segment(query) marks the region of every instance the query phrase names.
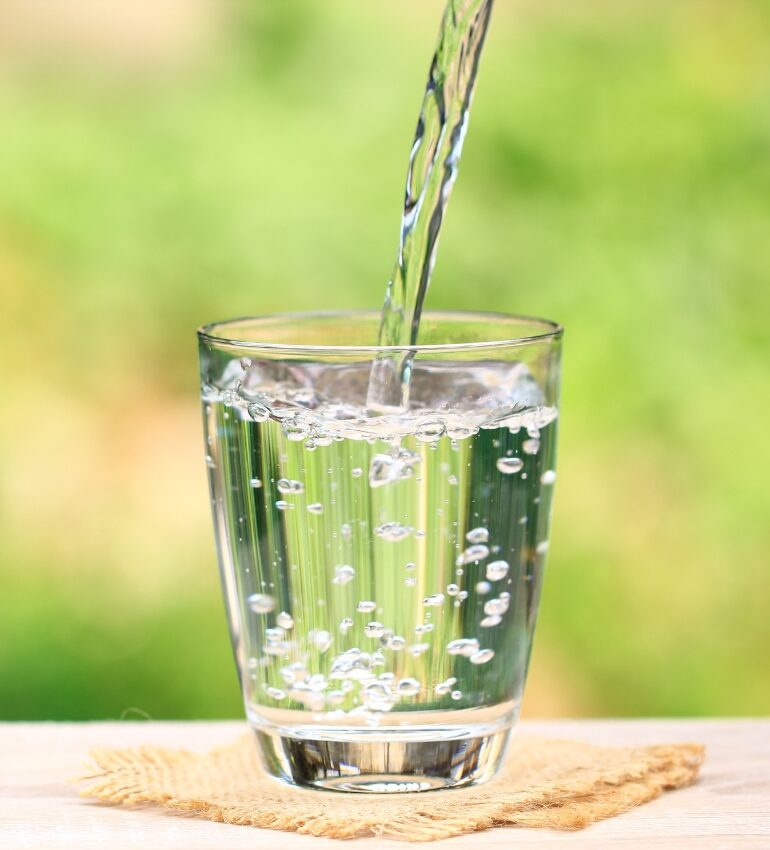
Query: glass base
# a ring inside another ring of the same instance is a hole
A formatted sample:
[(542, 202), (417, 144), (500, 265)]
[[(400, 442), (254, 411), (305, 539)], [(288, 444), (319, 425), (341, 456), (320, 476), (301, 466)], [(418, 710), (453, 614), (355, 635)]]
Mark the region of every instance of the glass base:
[(292, 785), (336, 791), (374, 793), (399, 793), (425, 791), (478, 784), (491, 778), (500, 766), (510, 734), (509, 727), (485, 735), (457, 737), (454, 730), (425, 729), (422, 741), (419, 729), (411, 729), (408, 735), (395, 733), (390, 737), (381, 730), (375, 735), (362, 731), (350, 734), (349, 740), (325, 739), (298, 734), (286, 735), (284, 730), (260, 728), (255, 730), (259, 746), (266, 768), (271, 775)]

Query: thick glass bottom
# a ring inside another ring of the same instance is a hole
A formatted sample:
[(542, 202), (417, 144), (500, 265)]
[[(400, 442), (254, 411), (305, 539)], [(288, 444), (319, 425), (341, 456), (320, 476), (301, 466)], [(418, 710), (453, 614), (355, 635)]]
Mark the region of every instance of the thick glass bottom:
[(481, 783), (491, 778), (500, 766), (509, 739), (513, 717), (509, 715), (496, 723), (437, 726), (421, 726), (342, 730), (315, 726), (288, 728), (261, 723), (254, 728), (265, 767), (272, 776), (292, 785), (337, 791), (373, 793), (403, 793), (458, 787)]

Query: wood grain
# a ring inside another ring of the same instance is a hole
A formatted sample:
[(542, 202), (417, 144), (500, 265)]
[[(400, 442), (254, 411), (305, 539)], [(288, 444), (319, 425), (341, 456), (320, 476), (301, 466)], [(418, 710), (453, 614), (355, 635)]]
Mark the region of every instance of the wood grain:
[[(80, 798), (68, 780), (84, 773), (90, 748), (98, 746), (129, 746), (147, 743), (202, 751), (230, 741), (245, 728), (241, 722), (112, 722), (79, 724), (30, 723), (0, 724), (0, 850), (39, 848), (54, 850), (127, 850), (138, 848), (193, 850), (229, 850), (275, 848), (294, 850), (407, 848), (405, 843), (368, 839), (346, 842), (218, 824), (171, 814), (155, 809), (113, 808)], [(574, 834), (540, 830), (500, 829), (437, 842), (444, 848), (565, 848), (569, 850), (631, 848), (654, 850), (690, 848), (770, 849), (770, 720), (608, 720), (525, 722), (519, 726), (520, 733), (575, 738), (597, 743), (630, 745), (690, 741), (703, 742), (709, 748), (701, 779), (695, 786), (665, 795), (649, 804)]]

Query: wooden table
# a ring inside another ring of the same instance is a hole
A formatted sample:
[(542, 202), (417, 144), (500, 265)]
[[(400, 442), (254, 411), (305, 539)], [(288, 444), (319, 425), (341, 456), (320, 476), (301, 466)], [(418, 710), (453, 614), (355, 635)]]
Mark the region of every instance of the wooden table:
[[(369, 839), (348, 842), (213, 823), (171, 814), (155, 808), (131, 809), (107, 806), (79, 797), (67, 780), (81, 773), (91, 747), (153, 744), (204, 750), (230, 741), (244, 729), (239, 722), (114, 722), (106, 723), (0, 723), (0, 850), (128, 850), (132, 848), (193, 850), (274, 848), (293, 850), (406, 848), (415, 845)], [(523, 722), (518, 729), (524, 733), (582, 739), (596, 743), (635, 744), (693, 741), (706, 743), (708, 750), (700, 781), (692, 787), (668, 793), (649, 804), (576, 833), (501, 828), (445, 840), (440, 845), (447, 848), (580, 848), (656, 850), (660, 848), (726, 848), (770, 848), (770, 720), (610, 720), (596, 721)]]

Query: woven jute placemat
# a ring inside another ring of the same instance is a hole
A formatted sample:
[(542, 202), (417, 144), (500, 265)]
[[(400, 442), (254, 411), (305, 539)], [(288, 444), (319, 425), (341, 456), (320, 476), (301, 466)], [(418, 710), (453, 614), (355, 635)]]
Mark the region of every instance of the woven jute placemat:
[(501, 826), (577, 829), (627, 810), (695, 780), (705, 752), (699, 743), (636, 747), (603, 747), (576, 741), (515, 736), (499, 776), (486, 784), (465, 789), (394, 795), (357, 794), (291, 789), (264, 775), (252, 736), (245, 736), (230, 745), (205, 754), (151, 747), (95, 750), (91, 755), (96, 765), (82, 794), (112, 804), (155, 804), (177, 812), (222, 822), (343, 839), (366, 836), (388, 837), (409, 841), (428, 841)]

